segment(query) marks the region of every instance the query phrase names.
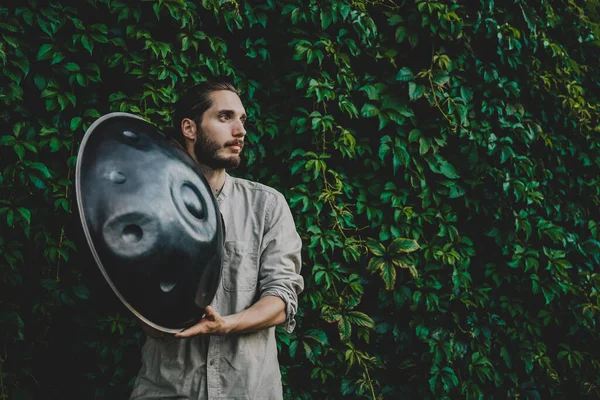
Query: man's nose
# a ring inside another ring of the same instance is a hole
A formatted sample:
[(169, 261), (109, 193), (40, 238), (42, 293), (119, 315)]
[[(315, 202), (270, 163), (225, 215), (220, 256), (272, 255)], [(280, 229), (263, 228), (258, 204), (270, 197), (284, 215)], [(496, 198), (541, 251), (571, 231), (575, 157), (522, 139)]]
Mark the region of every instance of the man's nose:
[(246, 135), (246, 131), (244, 125), (241, 120), (237, 120), (235, 124), (234, 125), (233, 131), (233, 135), (237, 137), (242, 137)]

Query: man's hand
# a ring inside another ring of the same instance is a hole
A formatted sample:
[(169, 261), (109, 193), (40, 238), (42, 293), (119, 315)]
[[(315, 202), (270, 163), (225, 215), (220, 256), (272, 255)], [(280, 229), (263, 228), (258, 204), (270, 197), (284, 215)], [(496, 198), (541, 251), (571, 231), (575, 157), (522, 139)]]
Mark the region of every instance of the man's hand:
[(210, 306), (205, 307), (205, 316), (195, 325), (173, 336), (180, 338), (185, 338), (197, 335), (223, 335), (231, 333), (237, 333), (250, 332), (264, 329), (284, 323), (286, 318), (285, 309), (285, 303), (281, 298), (272, 296), (265, 296), (249, 308), (237, 313), (223, 317)]
[(228, 317), (223, 317), (210, 306), (205, 307), (205, 315), (197, 324), (181, 332), (173, 335), (178, 338), (185, 338), (200, 335), (224, 335), (230, 332), (232, 328)]

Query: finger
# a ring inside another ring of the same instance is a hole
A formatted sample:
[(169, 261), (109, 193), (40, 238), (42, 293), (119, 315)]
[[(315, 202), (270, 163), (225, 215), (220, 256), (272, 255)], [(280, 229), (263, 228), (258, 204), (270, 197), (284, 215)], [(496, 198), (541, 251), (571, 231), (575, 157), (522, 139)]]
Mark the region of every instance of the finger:
[(214, 317), (216, 313), (218, 315), (211, 306), (207, 306), (205, 309), (205, 318), (208, 317)]
[(193, 336), (200, 334), (204, 334), (208, 332), (206, 332), (205, 320), (204, 319), (197, 323), (198, 324), (192, 326), (181, 332), (175, 334), (174, 336), (177, 338), (185, 338)]
[(177, 338), (186, 338), (194, 336), (200, 333), (199, 329), (195, 326), (194, 326), (173, 335)]

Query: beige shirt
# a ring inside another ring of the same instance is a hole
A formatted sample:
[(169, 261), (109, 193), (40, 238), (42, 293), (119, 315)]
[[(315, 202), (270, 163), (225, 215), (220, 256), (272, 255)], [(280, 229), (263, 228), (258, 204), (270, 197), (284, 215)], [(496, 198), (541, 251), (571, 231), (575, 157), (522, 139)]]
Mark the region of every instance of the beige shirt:
[[(259, 299), (267, 295), (280, 297), (285, 303), (287, 317), (283, 327), (290, 333), (294, 328), (299, 293), (303, 290), (304, 282), (300, 274), (301, 260), (301, 240), (297, 233), (291, 212), (282, 194), (267, 186), (227, 175), (222, 191), (217, 198), (225, 223), (226, 236), (222, 277), (212, 305), (218, 313), (225, 316), (239, 312), (249, 307)], [(130, 399), (239, 399), (256, 400), (283, 399), (275, 336), (275, 327), (254, 332), (221, 336), (198, 336), (186, 339), (177, 339), (171, 336), (158, 339), (147, 338), (142, 350), (142, 365), (135, 383)]]

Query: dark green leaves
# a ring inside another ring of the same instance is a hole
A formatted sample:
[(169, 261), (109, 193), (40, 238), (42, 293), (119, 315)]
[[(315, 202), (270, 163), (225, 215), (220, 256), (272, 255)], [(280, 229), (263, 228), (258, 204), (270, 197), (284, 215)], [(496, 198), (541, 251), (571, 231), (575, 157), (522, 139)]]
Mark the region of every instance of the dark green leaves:
[(38, 51), (36, 58), (38, 61), (43, 60), (49, 59), (52, 51), (53, 45), (51, 44), (46, 43), (41, 45)]
[(395, 78), (399, 81), (406, 82), (411, 81), (414, 77), (413, 72), (407, 67), (402, 67), (398, 72)]
[(415, 82), (409, 82), (408, 90), (408, 94), (409, 98), (413, 101), (418, 99), (422, 97), (425, 91), (424, 86), (416, 84)]
[(392, 167), (394, 174), (396, 174), (401, 166), (407, 166), (410, 160), (410, 156), (407, 151), (400, 138), (396, 137), (393, 141), (390, 136), (387, 135), (381, 138), (381, 142), (378, 153), (379, 157), (383, 163), (389, 160), (389, 156), (391, 155)]
[(82, 285), (77, 285), (73, 287), (73, 291), (75, 295), (81, 299), (85, 300), (89, 298), (90, 294), (89, 290), (86, 286)]
[(411, 239), (402, 238), (398, 238), (393, 240), (390, 246), (390, 251), (394, 253), (405, 253), (412, 252), (419, 249), (419, 246), (415, 240)]
[[(249, 118), (245, 165), (231, 173), (273, 186), (288, 199), (303, 245), (304, 292), (299, 296), (296, 330), (290, 335), (277, 331), (285, 398), (397, 398), (442, 399), (598, 397), (599, 360), (590, 350), (598, 340), (600, 233), (598, 226), (598, 98), (597, 12), (591, 2), (551, 2), (540, 8), (531, 2), (339, 1), (221, 1), (71, 2), (70, 6), (55, 0), (0, 9), (1, 114), (0, 144), (0, 289), (4, 300), (0, 309), (0, 348), (6, 348), (2, 367), (3, 397), (60, 398), (64, 393), (41, 392), (40, 382), (49, 382), (45, 345), (83, 367), (68, 382), (73, 398), (121, 399), (137, 370), (123, 356), (139, 351), (140, 332), (134, 318), (111, 309), (114, 299), (98, 281), (87, 253), (73, 251), (86, 243), (76, 230), (74, 174), (78, 144), (93, 120), (110, 111), (129, 112), (147, 118), (162, 129), (172, 125), (173, 107), (185, 88), (219, 74), (230, 77), (239, 86)], [(61, 349), (61, 330), (77, 333), (77, 339)], [(93, 293), (106, 308), (86, 307)]]
[(443, 175), (446, 177), (451, 179), (455, 179), (460, 178), (456, 169), (454, 166), (440, 156), (436, 155), (426, 159), (432, 172)]
[(413, 263), (405, 257), (402, 253), (410, 253), (420, 248), (415, 240), (404, 238), (395, 238), (387, 248), (379, 242), (372, 239), (368, 239), (367, 246), (370, 252), (374, 256), (369, 259), (367, 268), (370, 273), (379, 273), (384, 283), (387, 290), (392, 290), (396, 282), (396, 267), (408, 269), (415, 278), (419, 275)]

